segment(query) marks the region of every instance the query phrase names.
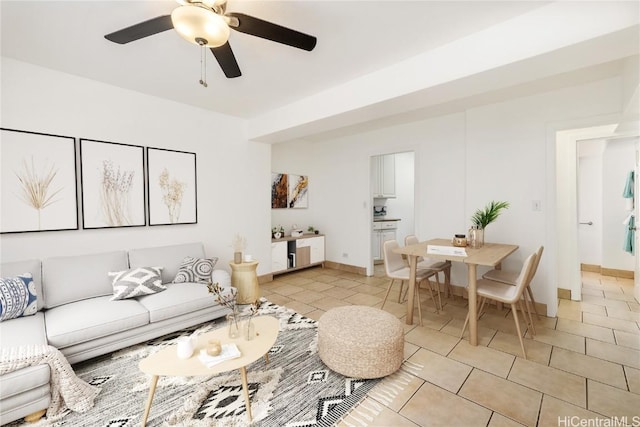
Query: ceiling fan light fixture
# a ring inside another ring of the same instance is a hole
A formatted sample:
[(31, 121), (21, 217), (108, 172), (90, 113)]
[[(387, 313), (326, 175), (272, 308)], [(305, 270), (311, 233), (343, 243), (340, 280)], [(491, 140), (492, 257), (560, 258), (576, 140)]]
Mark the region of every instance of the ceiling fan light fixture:
[(171, 19), (175, 30), (186, 40), (197, 45), (201, 45), (198, 40), (206, 40), (206, 47), (218, 47), (224, 45), (228, 40), (230, 33), (229, 27), (222, 16), (209, 9), (195, 5), (178, 6), (171, 14)]

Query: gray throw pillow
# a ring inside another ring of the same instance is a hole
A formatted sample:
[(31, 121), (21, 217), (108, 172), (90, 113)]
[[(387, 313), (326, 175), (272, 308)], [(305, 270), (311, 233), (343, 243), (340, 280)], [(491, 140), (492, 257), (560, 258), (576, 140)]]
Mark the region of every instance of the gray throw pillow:
[(217, 263), (218, 259), (217, 257), (206, 259), (196, 258), (188, 256), (183, 259), (178, 272), (174, 278), (173, 283), (209, 283), (216, 263)]
[(114, 294), (111, 300), (119, 300), (157, 293), (168, 289), (162, 284), (161, 273), (162, 267), (139, 267), (124, 271), (116, 272), (109, 272), (108, 274), (112, 279), (112, 283)]

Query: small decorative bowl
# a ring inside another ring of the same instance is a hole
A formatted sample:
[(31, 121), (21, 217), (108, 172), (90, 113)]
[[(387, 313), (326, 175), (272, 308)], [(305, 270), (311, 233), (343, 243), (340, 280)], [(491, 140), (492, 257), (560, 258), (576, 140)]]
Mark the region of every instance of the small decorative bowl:
[(458, 247), (465, 247), (467, 246), (467, 242), (466, 235), (462, 234), (456, 234), (452, 240), (452, 242), (453, 246)]
[(206, 349), (206, 353), (210, 356), (218, 356), (221, 352), (221, 346), (220, 341), (216, 340), (210, 340)]

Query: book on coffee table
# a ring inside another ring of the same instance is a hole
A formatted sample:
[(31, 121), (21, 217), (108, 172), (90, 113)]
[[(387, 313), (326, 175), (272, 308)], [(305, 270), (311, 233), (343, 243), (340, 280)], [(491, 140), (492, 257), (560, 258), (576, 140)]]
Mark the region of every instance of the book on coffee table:
[(225, 344), (221, 346), (221, 353), (216, 356), (211, 356), (206, 353), (206, 349), (201, 349), (198, 357), (201, 362), (206, 366), (210, 368), (216, 365), (225, 361), (237, 358), (241, 356), (241, 354), (235, 343)]

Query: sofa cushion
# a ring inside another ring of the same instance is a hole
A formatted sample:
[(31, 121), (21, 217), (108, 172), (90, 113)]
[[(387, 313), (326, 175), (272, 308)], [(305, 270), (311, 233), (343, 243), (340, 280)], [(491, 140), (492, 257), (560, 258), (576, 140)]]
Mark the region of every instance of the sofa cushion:
[(86, 255), (48, 258), (43, 261), (43, 288), (46, 308), (51, 308), (86, 299), (113, 294), (113, 289), (107, 272), (114, 271), (121, 271), (129, 269), (125, 250), (112, 252)]
[(112, 280), (114, 294), (111, 300), (118, 300), (137, 297), (137, 296), (153, 294), (166, 290), (166, 286), (162, 285), (161, 272), (161, 267), (139, 267), (118, 272), (110, 272), (108, 273)]
[(40, 345), (47, 344), (45, 325), (45, 317), (43, 312), (39, 312), (32, 316), (22, 317), (5, 321), (0, 323), (0, 334), (2, 347), (12, 347), (32, 345)]
[[(48, 364), (41, 364), (19, 369), (2, 375), (1, 379), (2, 383), (2, 387), (0, 387), (0, 398), (3, 402), (3, 406), (2, 410), (5, 411), (6, 407), (5, 399), (49, 385), (50, 376), (50, 368)], [(35, 398), (41, 397), (36, 394)], [(48, 387), (45, 388), (48, 392)]]
[(0, 276), (5, 277), (18, 275), (26, 272), (31, 273), (37, 296), (37, 309), (40, 310), (44, 307), (44, 302), (42, 286), (41, 263), (39, 260), (25, 260), (27, 261), (5, 262), (0, 264)]
[(183, 259), (188, 256), (196, 258), (205, 258), (204, 249), (202, 243), (188, 243), (175, 245), (158, 247), (138, 249), (133, 249), (129, 251), (129, 265), (131, 268), (149, 266), (159, 266), (163, 267), (162, 274), (162, 279), (163, 283), (171, 283), (177, 274)]
[(0, 321), (4, 321), (20, 317), (34, 315), (37, 311), (37, 294), (31, 273), (24, 273), (16, 276), (0, 278)]
[(161, 293), (139, 297), (137, 301), (145, 307), (149, 312), (150, 323), (156, 322), (186, 314), (205, 308), (218, 305), (213, 295), (209, 293), (206, 284), (200, 283), (181, 283), (177, 284), (167, 284), (167, 290)]
[(49, 344), (59, 349), (72, 345), (92, 340), (144, 325), (149, 323), (149, 313), (140, 303), (133, 299), (110, 301), (110, 296), (103, 296), (70, 303), (47, 310), (45, 318), (46, 331)]
[(183, 283), (187, 282), (198, 283), (207, 283), (211, 282), (211, 276), (218, 259), (217, 257), (208, 259), (202, 258), (195, 258), (187, 255), (183, 260), (177, 273), (172, 283)]

